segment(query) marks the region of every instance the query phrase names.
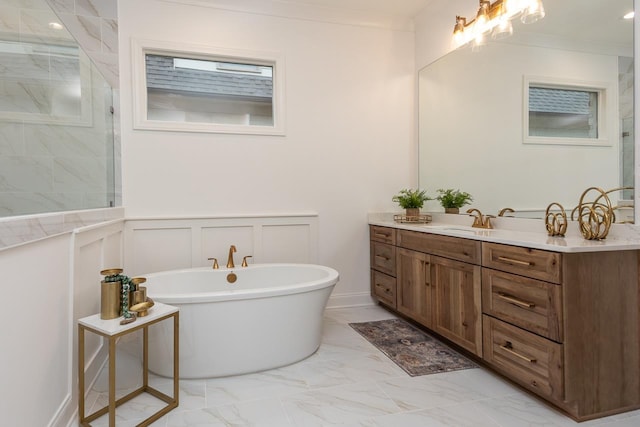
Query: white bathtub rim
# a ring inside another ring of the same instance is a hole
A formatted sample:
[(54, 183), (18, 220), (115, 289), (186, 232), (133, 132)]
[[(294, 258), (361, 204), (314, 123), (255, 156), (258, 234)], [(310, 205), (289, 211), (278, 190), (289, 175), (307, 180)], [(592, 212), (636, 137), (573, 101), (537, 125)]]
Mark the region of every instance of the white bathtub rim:
[(155, 276), (159, 276), (198, 271), (210, 271), (221, 274), (235, 272), (240, 274), (242, 270), (275, 267), (309, 267), (325, 271), (327, 276), (317, 280), (290, 284), (281, 286), (274, 286), (264, 289), (231, 289), (223, 291), (217, 290), (204, 293), (186, 293), (154, 294), (152, 282), (148, 283), (147, 294), (156, 301), (168, 304), (193, 304), (211, 302), (268, 298), (315, 291), (316, 290), (335, 286), (339, 279), (339, 274), (334, 268), (316, 264), (274, 263), (266, 263), (264, 264), (253, 264), (247, 267), (232, 268), (222, 268), (214, 270), (210, 267), (201, 267), (163, 271), (143, 275), (148, 281)]

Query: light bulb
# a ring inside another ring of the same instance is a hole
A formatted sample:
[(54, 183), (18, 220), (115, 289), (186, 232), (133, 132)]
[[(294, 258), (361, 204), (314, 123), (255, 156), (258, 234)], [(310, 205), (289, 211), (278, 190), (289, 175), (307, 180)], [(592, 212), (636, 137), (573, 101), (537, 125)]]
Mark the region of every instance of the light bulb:
[(486, 28), (486, 26), (489, 19), (488, 16), (488, 10), (490, 3), (487, 1), (480, 1), (480, 5), (475, 21), (475, 25), (476, 31), (483, 32)]
[(544, 7), (541, 0), (530, 0), (520, 20), (525, 24), (533, 23), (540, 19), (544, 18), (545, 14)]
[(511, 22), (505, 15), (499, 19), (498, 24), (493, 30), (492, 34), (492, 38), (497, 40), (505, 38), (511, 36), (513, 33), (513, 27)]

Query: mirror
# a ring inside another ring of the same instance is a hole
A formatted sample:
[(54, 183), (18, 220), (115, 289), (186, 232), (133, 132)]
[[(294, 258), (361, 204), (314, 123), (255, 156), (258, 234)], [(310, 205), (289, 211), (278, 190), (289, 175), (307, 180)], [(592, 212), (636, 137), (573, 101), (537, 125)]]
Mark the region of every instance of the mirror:
[[(547, 206), (553, 202), (560, 202), (569, 213), (577, 204), (583, 191), (594, 185), (606, 190), (634, 186), (633, 87), (633, 20), (623, 20), (623, 15), (633, 9), (633, 0), (572, 0), (554, 1), (546, 0), (546, 18), (524, 26), (517, 17), (513, 20), (514, 34), (509, 38), (490, 42), (476, 53), (469, 46), (461, 47), (422, 69), (419, 74), (419, 185), (433, 196), (439, 188), (455, 188), (471, 193), (474, 198), (472, 206), (495, 216), (501, 208), (510, 207), (521, 217), (542, 218)], [(528, 110), (528, 81), (603, 88), (603, 104), (598, 113), (602, 118), (599, 143), (570, 144), (542, 139), (532, 143), (523, 127)], [(616, 191), (609, 194), (613, 204), (626, 207), (617, 212), (618, 221), (633, 220), (633, 191)], [(435, 211), (442, 211), (438, 201), (431, 201), (424, 208)]]
[(114, 206), (114, 133), (111, 107), (113, 103), (111, 87), (62, 24), (45, 0), (14, 0), (0, 8), (0, 118), (0, 217)]

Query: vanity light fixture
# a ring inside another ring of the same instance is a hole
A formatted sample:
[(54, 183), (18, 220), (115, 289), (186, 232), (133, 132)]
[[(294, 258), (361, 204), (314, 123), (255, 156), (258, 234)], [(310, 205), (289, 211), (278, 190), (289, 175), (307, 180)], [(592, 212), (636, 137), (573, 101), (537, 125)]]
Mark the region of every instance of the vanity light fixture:
[(479, 8), (476, 17), (468, 23), (466, 18), (461, 16), (456, 16), (456, 23), (454, 29), (454, 47), (457, 48), (473, 40), (474, 46), (478, 46), (484, 44), (485, 37), (490, 32), (493, 39), (498, 39), (510, 36), (513, 32), (513, 27), (511, 23), (511, 19), (519, 15), (522, 22), (526, 24), (533, 23), (545, 16), (545, 11), (541, 0), (496, 0), (493, 2), (486, 0), (479, 0)]

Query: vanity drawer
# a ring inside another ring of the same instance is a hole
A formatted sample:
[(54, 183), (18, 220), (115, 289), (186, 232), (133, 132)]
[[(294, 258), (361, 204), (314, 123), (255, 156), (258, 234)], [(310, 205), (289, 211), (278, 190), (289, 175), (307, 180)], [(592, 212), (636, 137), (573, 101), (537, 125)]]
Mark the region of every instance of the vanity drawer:
[(482, 263), (483, 267), (487, 267), (537, 279), (555, 283), (561, 283), (561, 254), (542, 250), (491, 243), (483, 242), (482, 251)]
[(401, 247), (457, 260), (473, 264), (480, 264), (481, 241), (479, 241), (455, 237), (403, 230), (398, 230), (397, 245)]
[(383, 272), (392, 276), (396, 275), (395, 263), (396, 253), (396, 247), (388, 244), (375, 242), (371, 242), (371, 246), (370, 250), (371, 258), (370, 262), (371, 268)]
[(484, 267), (482, 279), (482, 306), (484, 312), (535, 333), (556, 341), (562, 341), (562, 286), (490, 269)]
[(371, 269), (371, 280), (372, 294), (381, 302), (393, 308), (396, 308), (396, 279), (393, 277)]
[(396, 229), (387, 227), (376, 226), (370, 225), (370, 240), (394, 245), (396, 244)]
[(485, 361), (499, 371), (505, 374), (528, 389), (542, 396), (561, 401), (564, 395), (564, 387), (562, 367), (562, 345), (546, 339), (483, 314), (483, 353)]

